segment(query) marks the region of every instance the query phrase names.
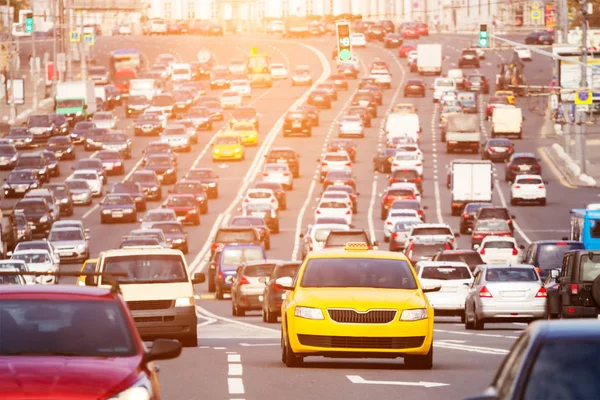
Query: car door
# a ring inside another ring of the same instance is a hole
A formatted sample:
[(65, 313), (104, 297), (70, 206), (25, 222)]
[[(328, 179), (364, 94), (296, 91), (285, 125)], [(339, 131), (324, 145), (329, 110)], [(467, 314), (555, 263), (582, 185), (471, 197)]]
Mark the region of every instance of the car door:
[(237, 292), (239, 288), (239, 282), (242, 276), (243, 276), (243, 272), (244, 266), (238, 266), (237, 271), (236, 269), (236, 274), (232, 282), (231, 293), (232, 301), (233, 303), (237, 302)]

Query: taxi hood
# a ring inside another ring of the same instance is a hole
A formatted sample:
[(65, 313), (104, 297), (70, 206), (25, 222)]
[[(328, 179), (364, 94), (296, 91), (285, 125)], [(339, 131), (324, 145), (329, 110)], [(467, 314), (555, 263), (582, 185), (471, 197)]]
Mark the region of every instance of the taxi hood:
[(91, 357), (40, 357), (20, 356), (0, 357), (0, 391), (3, 399), (46, 398), (78, 399), (83, 400), (105, 398), (117, 391), (123, 390), (135, 382), (142, 357), (140, 356), (107, 358)]
[(427, 301), (421, 291), (416, 289), (392, 289), (370, 288), (300, 288), (295, 297), (296, 303), (303, 306), (322, 308), (351, 308), (360, 311), (366, 311), (375, 308), (406, 309), (413, 308), (423, 308), (427, 306)]

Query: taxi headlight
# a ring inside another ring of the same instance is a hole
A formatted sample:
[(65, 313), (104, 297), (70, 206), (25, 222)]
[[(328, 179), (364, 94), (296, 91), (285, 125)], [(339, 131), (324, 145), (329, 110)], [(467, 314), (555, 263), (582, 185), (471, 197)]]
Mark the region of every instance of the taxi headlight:
[(324, 316), (321, 309), (316, 308), (306, 307), (297, 306), (295, 309), (294, 314), (297, 317), (309, 319), (314, 320), (324, 320)]
[(218, 150), (220, 149), (214, 148), (213, 151), (215, 154), (219, 154), (220, 151)]
[(421, 308), (417, 309), (403, 310), (400, 319), (402, 321), (416, 321), (429, 318), (428, 317), (428, 313), (426, 308)]
[(241, 152), (241, 148), (237, 147), (239, 148), (235, 148), (234, 151), (236, 153), (237, 153)]
[(194, 299), (191, 297), (184, 297), (182, 298), (177, 298), (175, 301), (175, 307), (184, 307), (193, 306), (194, 304)]

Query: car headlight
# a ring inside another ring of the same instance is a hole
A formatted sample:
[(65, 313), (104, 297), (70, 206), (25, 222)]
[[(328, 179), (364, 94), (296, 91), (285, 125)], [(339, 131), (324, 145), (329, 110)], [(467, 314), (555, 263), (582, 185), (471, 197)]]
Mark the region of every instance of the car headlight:
[(124, 212), (126, 214), (131, 214), (133, 211), (133, 209), (125, 209)]
[(78, 245), (77, 246), (77, 250), (82, 251), (86, 249), (86, 245), (84, 244), (80, 244)]
[(27, 142), (31, 142), (32, 140), (33, 139), (29, 137), (24, 140)]
[(70, 198), (63, 198), (59, 201), (64, 204), (68, 203), (69, 199)]
[(110, 214), (111, 212), (110, 210), (106, 209), (107, 210), (102, 210), (102, 214)]
[(48, 217), (45, 215), (41, 217), (39, 221), (40, 223), (44, 223), (48, 222)]
[(176, 239), (172, 240), (173, 244), (174, 243), (180, 244), (183, 243), (183, 239), (181, 238)]
[(82, 114), (82, 112), (81, 111), (77, 111), (75, 114), (75, 116), (81, 116)]
[(171, 174), (175, 171), (173, 169), (169, 169), (164, 173), (167, 174)]
[(10, 189), (10, 185), (6, 184), (4, 184), (3, 187), (5, 189)]
[(152, 397), (150, 390), (150, 385), (147, 379), (144, 378), (129, 388), (111, 397), (109, 400), (150, 400)]
[(149, 189), (154, 192), (158, 191), (159, 188), (157, 187), (153, 187)]
[(324, 317), (321, 309), (316, 308), (308, 307), (297, 306), (295, 309), (294, 314), (297, 317), (314, 320), (324, 320)]
[(286, 293), (282, 293), (281, 295), (281, 299), (284, 300), (286, 299)]
[(220, 153), (219, 149), (215, 148), (214, 150), (213, 148), (213, 153), (218, 154)]
[(182, 298), (177, 298), (175, 301), (175, 307), (185, 307), (192, 306), (194, 305), (194, 301), (193, 297), (184, 297)]
[(210, 188), (215, 187), (216, 187), (216, 183), (212, 182), (208, 184), (208, 187), (212, 187)]
[(426, 319), (428, 318), (428, 313), (426, 308), (421, 308), (417, 309), (403, 310), (400, 319), (402, 321), (416, 321)]

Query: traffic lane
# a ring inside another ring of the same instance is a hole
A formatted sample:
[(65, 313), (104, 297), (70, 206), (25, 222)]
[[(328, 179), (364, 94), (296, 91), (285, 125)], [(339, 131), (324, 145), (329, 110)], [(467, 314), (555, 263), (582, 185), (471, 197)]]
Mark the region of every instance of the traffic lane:
[[(220, 186), (220, 198), (230, 200), (236, 196), (236, 191), (245, 175), (259, 147), (251, 147), (246, 149), (246, 162), (214, 163), (210, 160), (211, 156), (209, 148), (198, 163), (196, 150), (191, 153), (184, 153), (179, 156), (178, 175), (181, 178), (194, 163), (198, 167), (211, 167), (215, 169), (224, 183)], [(287, 82), (282, 82), (271, 90), (267, 89), (257, 90), (257, 92), (270, 92), (261, 98), (253, 106), (263, 114), (260, 119), (261, 123), (261, 130), (259, 134), (259, 146), (269, 130), (287, 109), (307, 88), (299, 87), (287, 87)], [(192, 260), (197, 252), (201, 249), (208, 234), (208, 230), (204, 227), (213, 224), (217, 215), (227, 207), (228, 201), (222, 201), (215, 202), (209, 202), (209, 215), (203, 216), (201, 226), (188, 228), (190, 250), (188, 261)], [(99, 243), (97, 248), (92, 247), (93, 253), (109, 248), (113, 248), (118, 246), (117, 240), (123, 235), (117, 235), (114, 228), (120, 225), (112, 225), (106, 229), (111, 229), (113, 239)], [(312, 62), (313, 70), (320, 71), (315, 64), (316, 57), (310, 58), (307, 50), (303, 52), (294, 45), (294, 54), (289, 57), (296, 62)], [(98, 225), (100, 217), (97, 212), (90, 217), (94, 225)], [(100, 236), (104, 236), (106, 230), (99, 226)], [(128, 227), (121, 230), (125, 235), (132, 229)], [(212, 203), (217, 206), (214, 209)]]
[[(492, 355), (438, 346), (434, 345), (434, 365), (432, 370), (423, 371), (406, 369), (401, 359), (352, 359), (348, 360), (313, 357), (306, 358), (302, 368), (287, 368), (281, 361), (281, 349), (277, 346), (240, 347), (239, 350), (244, 367), (244, 381), (247, 397), (286, 398), (292, 399), (323, 398), (325, 388), (336, 388), (326, 392), (328, 398), (336, 399), (393, 398), (411, 399), (418, 398), (430, 399), (449, 398), (462, 398), (482, 392), (492, 379), (504, 357), (502, 354)], [(425, 387), (421, 382), (436, 383), (440, 386)], [(277, 376), (279, 379), (271, 379), (265, 386), (265, 377)], [(351, 379), (355, 381), (370, 381), (375, 383), (353, 383)], [(296, 388), (291, 393), (289, 387)]]

